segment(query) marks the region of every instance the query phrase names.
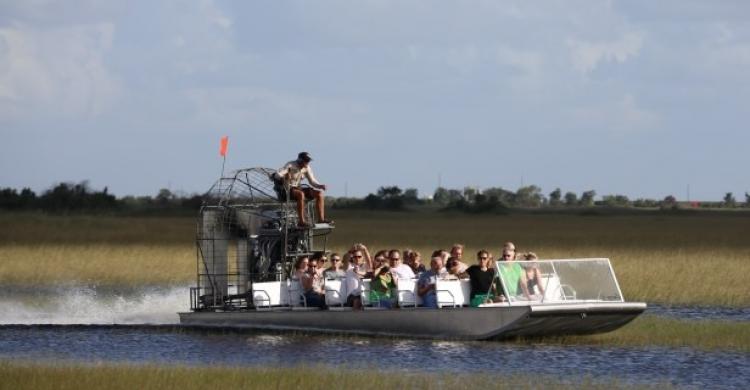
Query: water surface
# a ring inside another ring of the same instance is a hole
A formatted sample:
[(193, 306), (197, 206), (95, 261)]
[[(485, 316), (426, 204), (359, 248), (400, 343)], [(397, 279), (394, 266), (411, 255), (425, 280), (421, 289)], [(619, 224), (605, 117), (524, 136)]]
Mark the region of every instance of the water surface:
[(537, 374), (573, 381), (586, 377), (604, 381), (613, 379), (632, 384), (648, 384), (669, 383), (682, 387), (741, 388), (748, 384), (750, 369), (750, 354), (735, 352), (708, 352), (682, 348), (609, 348), (585, 346), (530, 345), (496, 342), (462, 342), (290, 334), (244, 331), (214, 331), (168, 326), (134, 326), (0, 325), (0, 359), (61, 360), (88, 362), (119, 362), (180, 364), (197, 365), (267, 366), (322, 365), (337, 367), (344, 366), (358, 370), (377, 369), (394, 371), (455, 373), (478, 372), (500, 375), (523, 374), (532, 376)]

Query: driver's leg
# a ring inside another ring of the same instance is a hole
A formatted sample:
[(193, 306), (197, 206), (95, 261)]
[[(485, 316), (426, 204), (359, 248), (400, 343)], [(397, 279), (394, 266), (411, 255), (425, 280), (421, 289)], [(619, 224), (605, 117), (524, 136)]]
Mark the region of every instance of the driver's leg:
[(302, 190), (298, 188), (293, 188), (290, 190), (292, 197), (296, 200), (297, 204), (297, 210), (299, 218), (299, 224), (302, 225), (306, 224), (305, 217), (304, 209), (305, 201), (305, 196)]

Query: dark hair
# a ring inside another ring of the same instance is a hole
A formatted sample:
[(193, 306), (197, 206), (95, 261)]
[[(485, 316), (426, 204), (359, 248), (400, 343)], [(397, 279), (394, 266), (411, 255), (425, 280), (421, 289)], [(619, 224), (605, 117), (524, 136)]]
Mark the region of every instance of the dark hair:
[(308, 163), (313, 160), (312, 159), (308, 152), (300, 152), (298, 155), (298, 160), (303, 161)]
[(391, 249), (388, 253), (388, 257), (390, 258), (395, 254), (399, 254), (399, 257), (401, 257), (401, 252), (397, 249)]
[(315, 251), (310, 259), (311, 260), (322, 260), (325, 254), (323, 251), (317, 251), (316, 253)]
[(489, 252), (486, 250), (483, 249), (477, 252), (477, 258), (480, 258), (483, 254), (489, 256)]
[(441, 257), (442, 259), (442, 254), (443, 250), (441, 249), (437, 249), (439, 250), (435, 250), (432, 254), (431, 257)]

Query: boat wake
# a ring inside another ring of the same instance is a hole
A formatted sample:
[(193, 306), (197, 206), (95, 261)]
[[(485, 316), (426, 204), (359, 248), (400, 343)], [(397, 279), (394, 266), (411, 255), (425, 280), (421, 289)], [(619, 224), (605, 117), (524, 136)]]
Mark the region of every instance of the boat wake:
[(153, 288), (126, 292), (102, 291), (89, 287), (61, 287), (41, 292), (13, 292), (0, 294), (0, 325), (152, 325), (179, 324), (179, 319), (176, 313), (189, 310), (189, 302), (186, 295), (187, 287)]

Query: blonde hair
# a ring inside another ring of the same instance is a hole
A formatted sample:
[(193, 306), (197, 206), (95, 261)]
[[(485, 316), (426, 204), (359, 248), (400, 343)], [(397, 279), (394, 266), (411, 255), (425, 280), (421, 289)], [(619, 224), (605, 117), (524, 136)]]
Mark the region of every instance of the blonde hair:
[(526, 260), (536, 260), (538, 259), (538, 255), (537, 257), (536, 253), (529, 251), (531, 252), (525, 252), (527, 253), (523, 254), (523, 258)]

